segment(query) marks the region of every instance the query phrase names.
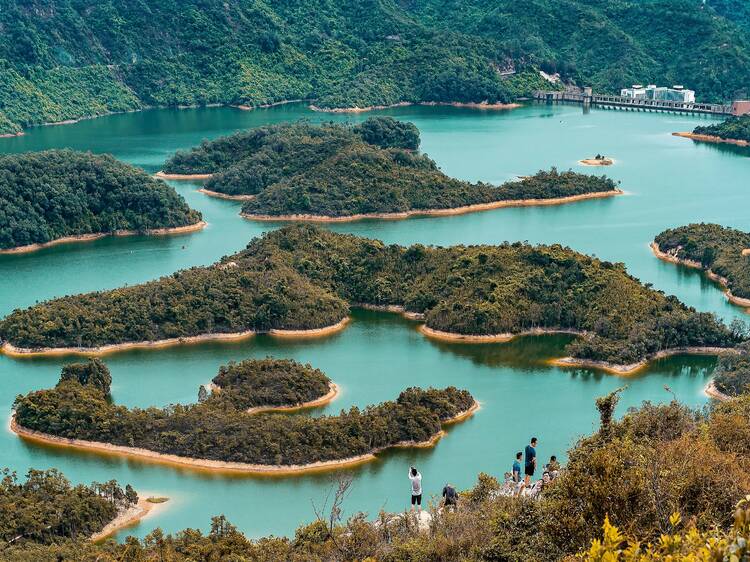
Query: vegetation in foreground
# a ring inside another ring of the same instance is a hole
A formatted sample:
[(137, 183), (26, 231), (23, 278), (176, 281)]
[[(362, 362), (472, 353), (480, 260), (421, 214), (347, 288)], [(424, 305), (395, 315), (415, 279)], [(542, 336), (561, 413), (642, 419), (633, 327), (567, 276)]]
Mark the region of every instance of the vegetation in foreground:
[(201, 221), (201, 214), (189, 208), (184, 199), (165, 183), (151, 177), (142, 170), (118, 161), (107, 155), (97, 155), (69, 150), (49, 150), (45, 151), (0, 156), (0, 249), (8, 249), (26, 245), (46, 243), (60, 238), (87, 234), (110, 233), (120, 230), (142, 231), (191, 225)]
[[(99, 546), (82, 541), (61, 541), (51, 546), (30, 543), (5, 549), (3, 554), (9, 561), (108, 560), (194, 560), (301, 561), (453, 562), (460, 559), (469, 562), (545, 562), (571, 559), (578, 554), (588, 562), (704, 561), (745, 559), (748, 538), (748, 508), (743, 498), (750, 492), (750, 397), (746, 394), (708, 410), (694, 411), (676, 402), (659, 406), (647, 402), (618, 421), (613, 418), (617, 400), (617, 391), (596, 401), (602, 421), (598, 431), (580, 440), (568, 453), (568, 463), (555, 480), (545, 486), (539, 500), (502, 496), (497, 479), (481, 473), (475, 487), (461, 494), (457, 512), (431, 509), (432, 519), (428, 529), (420, 531), (413, 517), (382, 513), (373, 521), (360, 512), (341, 522), (341, 500), (314, 522), (299, 528), (293, 538), (267, 537), (249, 541), (223, 517), (214, 517), (208, 535), (190, 528), (174, 535), (165, 535), (158, 529), (142, 541), (132, 538), (119, 545), (111, 541)], [(350, 484), (339, 482), (337, 500), (342, 499)]]
[(743, 298), (750, 298), (750, 252), (743, 254), (743, 250), (750, 249), (750, 233), (714, 224), (699, 223), (667, 230), (659, 234), (655, 239), (661, 251), (670, 254), (679, 259), (692, 261), (726, 279), (728, 287), (735, 296)]
[(703, 126), (697, 126), (692, 133), (704, 135), (714, 136), (729, 140), (741, 140), (750, 142), (750, 114), (737, 117), (731, 117), (720, 123)]
[[(62, 376), (55, 388), (32, 392), (16, 400), (14, 406), (16, 423), (22, 427), (60, 437), (102, 442), (190, 458), (265, 465), (287, 466), (341, 460), (378, 451), (401, 443), (420, 443), (428, 441), (440, 432), (442, 423), (471, 408), (475, 401), (468, 392), (451, 387), (442, 390), (410, 388), (402, 392), (396, 401), (386, 402), (360, 410), (354, 407), (335, 416), (314, 417), (268, 413), (247, 414), (246, 407), (269, 401), (263, 397), (277, 387), (295, 401), (284, 405), (297, 405), (302, 394), (323, 381), (324, 375), (315, 369), (290, 361), (267, 360), (262, 363), (245, 363), (222, 369), (217, 377), (221, 391), (202, 398), (198, 403), (189, 405), (172, 405), (165, 408), (130, 409), (113, 403), (108, 389), (89, 377)], [(85, 372), (90, 368), (82, 364), (77, 370)], [(257, 395), (252, 386), (258, 382)]]
[[(42, 9), (7, 0), (0, 3), (0, 134), (31, 125), (156, 106), (185, 106), (215, 103), (256, 105), (305, 98), (324, 108), (383, 105), (399, 102), (504, 102), (538, 89), (555, 87), (541, 78), (535, 69), (561, 73), (563, 79), (610, 93), (632, 83), (683, 83), (695, 89), (702, 100), (728, 100), (746, 94), (750, 77), (750, 38), (744, 5), (730, 6), (729, 0), (663, 0), (635, 3), (625, 0), (539, 0), (523, 3), (512, 0), (494, 2), (426, 0), (412, 3), (358, 1), (345, 3), (320, 0), (265, 3), (215, 0), (137, 3), (49, 1)], [(654, 25), (668, 20), (670, 26)]]
[(555, 169), (497, 187), (486, 183), (474, 184), (449, 177), (440, 171), (436, 163), (425, 155), (413, 152), (419, 147), (419, 131), (413, 124), (398, 121), (389, 117), (375, 117), (355, 126), (330, 123), (312, 125), (306, 122), (267, 126), (204, 142), (191, 150), (175, 154), (164, 166), (166, 173), (197, 174), (213, 174), (204, 187), (209, 190), (231, 196), (252, 195), (253, 199), (246, 202), (242, 210), (246, 216), (267, 216), (310, 215), (330, 217), (454, 208), (506, 200), (547, 199), (615, 191), (617, 184), (609, 178), (588, 176), (569, 171), (560, 173)]
[(579, 358), (629, 364), (665, 349), (694, 346), (733, 347), (743, 339), (745, 332), (735, 327), (731, 330), (711, 314), (697, 312), (674, 298), (644, 285), (627, 273), (623, 265), (588, 257), (558, 245), (537, 246), (521, 243), (507, 243), (495, 246), (467, 246), (439, 247), (386, 245), (377, 240), (330, 232), (313, 226), (295, 225), (268, 233), (252, 241), (245, 250), (208, 267), (194, 267), (142, 285), (55, 299), (12, 313), (0, 322), (1, 339), (21, 348), (88, 347), (208, 334), (277, 329), (311, 329), (334, 325), (347, 316), (350, 305), (398, 305), (410, 312), (422, 314), (428, 328), (467, 335), (517, 333), (539, 328), (574, 330), (585, 334), (570, 345), (567, 352)]
[(74, 486), (57, 470), (29, 470), (24, 481), (19, 480), (16, 473), (3, 469), (0, 484), (0, 559), (8, 561), (5, 550), (19, 545), (38, 544), (55, 544), (67, 539), (87, 541), (90, 536), (100, 531), (117, 516), (118, 511), (138, 502), (138, 495), (128, 484), (123, 490), (115, 481)]

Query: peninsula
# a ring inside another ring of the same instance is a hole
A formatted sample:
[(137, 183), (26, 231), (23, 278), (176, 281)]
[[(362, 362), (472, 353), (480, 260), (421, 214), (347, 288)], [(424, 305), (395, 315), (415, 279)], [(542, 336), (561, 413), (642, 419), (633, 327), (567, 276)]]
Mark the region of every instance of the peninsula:
[(66, 366), (56, 388), (31, 392), (15, 401), (12, 429), (22, 437), (55, 444), (89, 449), (206, 469), (260, 473), (293, 473), (322, 470), (362, 463), (373, 459), (375, 453), (391, 447), (417, 447), (433, 445), (442, 434), (442, 426), (463, 419), (478, 408), (469, 392), (451, 387), (442, 390), (410, 388), (402, 392), (396, 401), (387, 402), (361, 410), (355, 407), (337, 416), (310, 417), (248, 411), (248, 406), (298, 406), (301, 400), (326, 394), (330, 381), (320, 371), (294, 362), (268, 359), (261, 361), (249, 361), (224, 367), (214, 380), (221, 390), (207, 395), (200, 393), (198, 404), (172, 405), (166, 408), (130, 409), (114, 404), (110, 395), (110, 374), (99, 360)]
[(463, 181), (446, 176), (432, 159), (416, 152), (420, 143), (419, 132), (415, 126), (389, 117), (373, 117), (358, 125), (325, 124), (313, 125), (306, 122), (262, 127), (205, 142), (189, 151), (176, 153), (164, 166), (163, 175), (184, 174), (185, 178), (210, 177), (201, 190), (208, 195), (245, 201), (241, 213), (246, 218), (260, 220), (348, 221), (366, 218), (395, 219), (418, 215), (450, 215), (513, 206), (558, 204), (593, 198), (607, 197), (621, 193), (615, 182), (608, 178), (583, 175), (571, 171), (560, 173), (554, 169), (498, 186)]
[(190, 209), (184, 200), (173, 188), (130, 165), (118, 161), (110, 156), (64, 150), (45, 151), (0, 156), (0, 199), (4, 203), (0, 217), (0, 253), (24, 253), (60, 243), (91, 240), (109, 235), (119, 236), (137, 234), (176, 234), (198, 230), (205, 225), (199, 212)]
[(734, 304), (746, 308), (750, 307), (750, 233), (714, 224), (699, 223), (667, 230), (659, 234), (652, 244), (652, 250), (661, 259), (689, 267), (700, 269), (711, 279), (723, 286), (728, 300)]
[(697, 141), (733, 144), (746, 147), (750, 145), (750, 115), (737, 116), (733, 116), (720, 123), (697, 127), (691, 132), (679, 132), (673, 134), (676, 136), (690, 138)]
[(624, 366), (646, 360), (667, 349), (695, 347), (733, 348), (738, 338), (711, 314), (698, 312), (629, 276), (623, 265), (588, 257), (558, 245), (540, 246), (518, 243), (496, 245), (440, 247), (386, 245), (380, 241), (336, 233), (307, 225), (292, 225), (254, 239), (246, 249), (211, 266), (190, 268), (145, 284), (51, 300), (11, 314), (0, 322), (3, 351), (14, 353), (47, 353), (106, 350), (168, 339), (175, 343), (192, 338), (232, 337), (243, 333), (294, 330), (295, 337), (332, 326), (342, 327), (351, 306), (372, 306), (404, 311), (444, 337), (489, 336), (566, 331), (581, 334), (566, 350), (575, 359)]

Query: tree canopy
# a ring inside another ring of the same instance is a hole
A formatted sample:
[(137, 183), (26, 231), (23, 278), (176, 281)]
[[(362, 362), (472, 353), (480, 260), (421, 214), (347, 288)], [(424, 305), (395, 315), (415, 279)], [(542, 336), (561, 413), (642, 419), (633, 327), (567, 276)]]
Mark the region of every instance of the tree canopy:
[[(402, 392), (397, 400), (361, 409), (354, 407), (335, 416), (312, 417), (271, 413), (247, 413), (247, 406), (278, 404), (284, 398), (291, 401), (280, 405), (296, 405), (301, 398), (318, 397), (326, 392), (318, 387), (327, 379), (320, 371), (289, 361), (266, 360), (261, 362), (246, 362), (222, 368), (214, 381), (222, 388), (201, 402), (188, 405), (171, 405), (165, 408), (130, 409), (114, 404), (108, 394), (90, 380), (84, 384), (77, 378), (62, 377), (55, 388), (33, 392), (18, 398), (14, 404), (16, 423), (22, 427), (61, 437), (108, 443), (192, 458), (265, 465), (286, 466), (345, 459), (378, 451), (398, 444), (426, 442), (440, 432), (442, 423), (469, 409), (475, 401), (468, 392), (451, 387), (442, 390), (410, 388)], [(268, 396), (275, 388), (281, 390), (282, 398)]]
[(325, 0), (263, 2), (232, 0), (143, 1), (138, 3), (52, 0), (42, 7), (4, 0), (0, 5), (0, 134), (31, 125), (156, 106), (181, 106), (214, 103), (258, 105), (293, 99), (309, 99), (324, 108), (383, 105), (399, 102), (505, 102), (539, 88), (552, 87), (536, 71), (560, 72), (564, 79), (610, 93), (632, 83), (685, 84), (695, 89), (701, 100), (726, 100), (746, 95), (750, 76), (750, 31), (745, 5), (727, 0), (656, 0), (642, 3), (625, 0), (550, 0), (481, 2), (477, 0), (426, 0), (410, 2), (360, 0), (344, 3)]
[(137, 231), (193, 225), (201, 220), (201, 214), (189, 208), (184, 199), (169, 185), (151, 177), (142, 170), (116, 160), (110, 156), (79, 152), (65, 149), (0, 156), (0, 250), (33, 244), (50, 242), (60, 238), (87, 234), (112, 233), (119, 230)]
[(0, 322), (0, 338), (23, 348), (88, 347), (208, 334), (279, 329), (313, 329), (333, 325), (347, 316), (349, 307), (360, 304), (404, 306), (404, 310), (422, 315), (428, 328), (467, 335), (517, 333), (538, 328), (575, 330), (585, 334), (570, 345), (568, 351), (575, 357), (629, 364), (665, 349), (690, 346), (734, 346), (741, 339), (712, 314), (698, 312), (629, 276), (623, 265), (588, 257), (558, 245), (538, 246), (515, 242), (495, 245), (439, 247), (387, 245), (377, 240), (330, 232), (313, 226), (297, 225), (267, 233), (251, 242), (246, 249), (209, 267), (193, 267), (145, 284), (55, 299), (12, 313)]
[(750, 252), (742, 253), (750, 248), (750, 233), (714, 224), (699, 223), (666, 230), (658, 235), (655, 240), (662, 252), (670, 253), (679, 259), (692, 261), (726, 279), (728, 287), (733, 295), (743, 298), (750, 298)]
[(694, 134), (699, 134), (719, 137), (723, 139), (734, 140), (741, 140), (750, 142), (750, 114), (737, 117), (731, 117), (720, 123), (716, 123), (704, 126), (699, 126), (694, 129)]

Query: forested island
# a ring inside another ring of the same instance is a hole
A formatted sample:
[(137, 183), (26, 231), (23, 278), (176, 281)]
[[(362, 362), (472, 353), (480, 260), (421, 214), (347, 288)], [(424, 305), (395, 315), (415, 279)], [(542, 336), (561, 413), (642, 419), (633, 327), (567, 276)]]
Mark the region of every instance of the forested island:
[(6, 155), (0, 155), (0, 253), (13, 253), (33, 250), (56, 243), (90, 239), (106, 235), (145, 234), (163, 234), (185, 232), (202, 228), (201, 214), (191, 209), (180, 195), (164, 182), (152, 178), (142, 170), (121, 162), (108, 155), (97, 155), (64, 149)]
[(389, 117), (373, 117), (355, 126), (330, 123), (315, 126), (305, 122), (261, 127), (203, 143), (189, 151), (178, 152), (165, 164), (163, 172), (171, 177), (182, 174), (189, 178), (211, 175), (202, 191), (210, 195), (245, 200), (241, 213), (247, 218), (270, 220), (351, 220), (361, 218), (401, 218), (416, 214), (448, 214), (481, 210), (511, 205), (548, 204), (621, 194), (615, 182), (608, 178), (582, 175), (573, 172), (543, 171), (515, 182), (508, 182), (498, 187), (485, 183), (474, 184), (449, 177), (440, 171), (436, 163), (425, 155), (414, 153), (420, 142), (418, 129), (412, 124), (401, 122)]
[(55, 299), (10, 314), (0, 322), (4, 353), (94, 352), (150, 342), (221, 338), (231, 334), (319, 329), (342, 325), (351, 306), (394, 307), (424, 321), (423, 332), (445, 338), (506, 340), (517, 334), (562, 331), (581, 335), (567, 348), (575, 363), (627, 365), (629, 369), (657, 354), (694, 350), (712, 353), (735, 346), (742, 338), (711, 314), (696, 312), (675, 298), (645, 286), (627, 273), (623, 265), (585, 256), (558, 245), (534, 246), (520, 242), (497, 245), (439, 247), (386, 245), (380, 241), (330, 232), (310, 225), (292, 225), (252, 240), (246, 249), (209, 267), (195, 267), (140, 285)]
[(115, 481), (85, 485), (73, 485), (58, 471), (54, 469), (44, 471), (30, 469), (22, 481), (15, 473), (3, 468), (0, 489), (0, 558), (8, 560), (4, 554), (10, 546), (33, 544), (44, 545), (58, 543), (62, 540), (78, 540), (84, 543), (115, 521), (119, 515), (137, 505), (139, 501), (138, 495), (129, 484), (124, 489)]
[[(194, 561), (198, 552), (203, 560), (235, 559), (269, 562), (284, 560), (352, 561), (369, 559), (396, 562), (431, 560), (489, 562), (512, 559), (520, 562), (563, 561), (580, 554), (581, 561), (623, 560), (622, 550), (627, 548), (642, 561), (675, 560), (741, 560), (747, 555), (750, 538), (750, 507), (744, 498), (750, 491), (750, 447), (745, 436), (750, 434), (750, 396), (745, 393), (707, 409), (692, 410), (674, 401), (660, 406), (648, 402), (615, 417), (619, 390), (596, 400), (600, 421), (599, 428), (573, 445), (557, 478), (544, 485), (536, 501), (516, 497), (493, 476), (480, 472), (476, 485), (460, 493), (457, 510), (431, 510), (430, 533), (421, 531), (414, 515), (357, 513), (344, 521), (339, 512), (323, 513), (319, 519), (299, 527), (293, 537), (247, 538), (223, 516), (207, 507), (206, 521), (213, 515), (208, 533), (193, 529), (167, 536), (158, 528), (141, 541), (131, 537), (121, 544), (109, 541), (100, 545), (59, 533), (51, 540), (39, 540), (34, 536), (7, 546), (2, 552), (3, 559), (12, 562), (37, 562), (166, 559), (181, 562)], [(28, 508), (44, 513), (50, 510), (46, 497), (36, 497)], [(6, 525), (11, 518), (0, 517)]]
[[(430, 0), (416, 3), (376, 2), (333, 3), (314, 0), (305, 3), (277, 2), (273, 5), (213, 0), (182, 2), (179, 7), (151, 0), (135, 5), (128, 3), (80, 4), (66, 0), (51, 0), (42, 12), (14, 2), (3, 3), (0, 45), (0, 134), (13, 134), (28, 126), (159, 106), (223, 104), (255, 107), (287, 100), (310, 100), (319, 108), (364, 108), (406, 102), (505, 103), (538, 89), (558, 87), (541, 78), (538, 69), (603, 93), (617, 92), (622, 86), (645, 81), (687, 83), (704, 101), (732, 100), (745, 91), (750, 79), (750, 31), (744, 6), (727, 0), (632, 2), (609, 0), (603, 2), (538, 0), (529, 4), (506, 0), (487, 4), (474, 0), (452, 3)], [(656, 21), (672, 21), (669, 27), (653, 26)], [(695, 61), (711, 61), (711, 72)]]
[[(102, 363), (97, 360), (73, 366), (76, 376), (71, 376), (64, 371), (56, 387), (30, 393), (15, 400), (13, 428), (20, 435), (64, 445), (68, 444), (200, 467), (255, 472), (292, 472), (357, 463), (372, 459), (374, 453), (394, 446), (423, 446), (431, 444), (441, 435), (442, 425), (466, 417), (477, 407), (469, 392), (451, 387), (442, 390), (410, 388), (402, 392), (397, 400), (361, 409), (355, 407), (336, 416), (312, 417), (247, 411), (249, 407), (272, 405), (297, 406), (303, 398), (318, 397), (328, 390), (328, 379), (316, 369), (289, 361), (269, 360), (225, 367), (213, 381), (222, 390), (201, 396), (197, 404), (171, 405), (165, 408), (130, 409), (114, 404), (110, 395), (110, 376), (90, 376), (88, 371), (101, 372)], [(278, 389), (282, 398), (270, 396)]]
[(701, 269), (712, 279), (720, 283), (725, 289), (728, 299), (739, 306), (750, 307), (750, 233), (714, 224), (699, 223), (667, 230), (659, 234), (655, 239), (652, 248), (658, 257), (690, 267)]
[(706, 142), (722, 142), (744, 146), (750, 146), (750, 115), (742, 115), (744, 116), (730, 117), (723, 122), (704, 126), (698, 126), (690, 133), (675, 133), (676, 136), (680, 136)]

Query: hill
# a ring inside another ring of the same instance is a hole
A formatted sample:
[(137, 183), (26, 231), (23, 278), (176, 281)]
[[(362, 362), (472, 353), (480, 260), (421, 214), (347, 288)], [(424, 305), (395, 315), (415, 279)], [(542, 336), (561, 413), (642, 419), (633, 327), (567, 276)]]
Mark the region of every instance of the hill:
[(696, 346), (733, 347), (739, 338), (712, 315), (698, 312), (628, 276), (623, 265), (598, 260), (557, 245), (540, 246), (518, 243), (497, 245), (438, 247), (386, 245), (379, 241), (298, 225), (270, 232), (254, 240), (243, 251), (208, 267), (196, 267), (141, 285), (50, 300), (24, 310), (16, 310), (0, 322), (3, 350), (10, 353), (57, 348), (94, 351), (103, 346), (126, 347), (132, 343), (166, 340), (176, 343), (187, 337), (213, 338), (224, 335), (279, 330), (310, 330), (341, 325), (352, 305), (396, 306), (424, 321), (426, 330), (440, 336), (506, 340), (514, 334), (558, 329), (582, 335), (567, 349), (576, 359), (621, 364), (637, 363), (666, 350)]
[(209, 103), (258, 105), (293, 99), (311, 99), (320, 108), (362, 107), (407, 102), (505, 102), (546, 84), (535, 70), (560, 71), (566, 79), (607, 92), (635, 82), (682, 83), (697, 90), (700, 99), (714, 101), (747, 93), (750, 74), (750, 33), (744, 16), (736, 16), (728, 1), (662, 0), (635, 3), (630, 0), (536, 0), (522, 3), (506, 0), (486, 4), (475, 0), (421, 0), (405, 3), (392, 0), (358, 0), (344, 3), (325, 0), (266, 2), (233, 0), (106, 2), (61, 0), (22, 2), (0, 1), (0, 133), (13, 133), (31, 125), (156, 106), (200, 105)]
[(201, 214), (189, 208), (184, 200), (174, 189), (163, 182), (152, 178), (142, 170), (116, 160), (110, 156), (64, 150), (49, 150), (41, 152), (12, 155), (0, 155), (0, 250), (31, 249), (63, 239), (95, 235), (160, 232), (200, 225)]

